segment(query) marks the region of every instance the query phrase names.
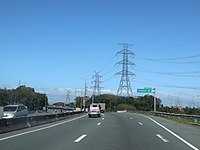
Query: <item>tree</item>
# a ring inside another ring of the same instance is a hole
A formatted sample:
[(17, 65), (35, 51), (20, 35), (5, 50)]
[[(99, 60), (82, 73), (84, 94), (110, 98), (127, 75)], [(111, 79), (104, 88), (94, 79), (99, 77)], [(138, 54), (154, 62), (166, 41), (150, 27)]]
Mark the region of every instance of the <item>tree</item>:
[(83, 97), (76, 97), (75, 99), (76, 103), (76, 107), (81, 108), (82, 108), (82, 103)]
[[(131, 97), (115, 96), (117, 95), (107, 94), (102, 94), (104, 95), (95, 96), (94, 101), (96, 103), (105, 103), (106, 105), (106, 109), (111, 111), (115, 111), (123, 109), (132, 110), (136, 110), (149, 111), (153, 110), (154, 98), (152, 95), (147, 95), (140, 97), (135, 98)], [(157, 108), (159, 108), (161, 104), (161, 100), (159, 99), (157, 99)], [(91, 99), (93, 98), (90, 98), (89, 101), (91, 104)]]
[(29, 87), (24, 86), (20, 86), (15, 89), (10, 90), (4, 89), (0, 89), (0, 105), (3, 106), (10, 104), (23, 104), (27, 106), (30, 111), (36, 110), (39, 109), (41, 110), (45, 105), (45, 100), (47, 105), (48, 105), (48, 99), (46, 95), (44, 94), (36, 93), (34, 89)]

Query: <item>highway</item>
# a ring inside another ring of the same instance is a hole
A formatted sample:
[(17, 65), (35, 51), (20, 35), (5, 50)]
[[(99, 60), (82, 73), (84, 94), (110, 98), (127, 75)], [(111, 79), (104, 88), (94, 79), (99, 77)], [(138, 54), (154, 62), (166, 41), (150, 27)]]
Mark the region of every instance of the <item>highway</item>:
[(200, 150), (200, 128), (187, 125), (180, 124), (166, 119), (153, 116), (145, 116), (137, 114), (131, 113), (104, 113), (101, 118), (88, 118), (86, 114), (79, 116), (73, 117), (67, 120), (63, 120), (63, 121), (21, 130), (2, 134), (0, 134), (0, 148), (6, 150)]

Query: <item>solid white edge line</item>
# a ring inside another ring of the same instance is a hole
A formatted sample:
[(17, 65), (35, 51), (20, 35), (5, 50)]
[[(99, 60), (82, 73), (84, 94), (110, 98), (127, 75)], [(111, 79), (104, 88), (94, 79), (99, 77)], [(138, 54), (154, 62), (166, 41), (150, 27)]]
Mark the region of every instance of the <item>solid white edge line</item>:
[(194, 150), (200, 150), (198, 148), (194, 146), (190, 143), (188, 142), (184, 139), (179, 136), (169, 129), (164, 126), (153, 119), (147, 116), (143, 116), (146, 117), (161, 127), (167, 131), (180, 140)]
[(81, 140), (87, 136), (87, 134), (84, 134), (78, 138), (73, 142), (77, 143), (81, 141)]
[(56, 126), (70, 122), (84, 117), (87, 115), (84, 115), (82, 116), (68, 120), (66, 120), (66, 121), (55, 124), (45, 127), (33, 130), (25, 132), (10, 136), (2, 138), (0, 138), (0, 141), (6, 140), (12, 138), (27, 134), (39, 131), (51, 128)]

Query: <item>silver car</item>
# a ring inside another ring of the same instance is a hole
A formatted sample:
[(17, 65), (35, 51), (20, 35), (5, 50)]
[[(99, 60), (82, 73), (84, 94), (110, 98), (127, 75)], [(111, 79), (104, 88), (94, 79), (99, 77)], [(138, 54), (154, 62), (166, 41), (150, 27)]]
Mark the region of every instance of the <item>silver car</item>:
[(4, 107), (3, 116), (2, 118), (7, 119), (17, 117), (23, 116), (27, 116), (27, 107), (24, 105), (8, 105)]

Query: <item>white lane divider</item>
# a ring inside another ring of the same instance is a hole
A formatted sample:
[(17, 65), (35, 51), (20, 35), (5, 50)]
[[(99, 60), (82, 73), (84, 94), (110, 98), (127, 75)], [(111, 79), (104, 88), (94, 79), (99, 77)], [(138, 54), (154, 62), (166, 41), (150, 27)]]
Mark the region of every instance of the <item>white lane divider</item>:
[(130, 119), (132, 120), (134, 118), (131, 117)]
[(88, 135), (86, 134), (84, 134), (78, 138), (74, 141), (74, 143), (78, 143), (79, 142)]
[(140, 124), (142, 126), (144, 124), (140, 122), (137, 123)]
[(103, 121), (105, 118), (102, 118)]
[(166, 139), (159, 134), (156, 134), (156, 136), (162, 140), (162, 141), (166, 143), (170, 141)]
[(97, 126), (101, 125), (100, 121), (97, 125), (99, 125)]

